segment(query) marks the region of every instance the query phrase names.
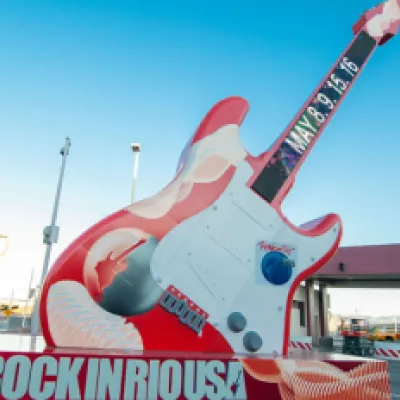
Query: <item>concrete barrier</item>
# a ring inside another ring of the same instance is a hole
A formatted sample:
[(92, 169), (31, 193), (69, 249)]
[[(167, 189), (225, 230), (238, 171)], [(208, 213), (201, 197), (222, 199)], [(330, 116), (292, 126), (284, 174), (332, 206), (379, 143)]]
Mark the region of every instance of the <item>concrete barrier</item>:
[(289, 349), (292, 350), (312, 350), (312, 340), (311, 336), (303, 336), (299, 337), (292, 337), (289, 342)]
[(395, 360), (400, 361), (400, 343), (398, 342), (393, 342), (387, 341), (383, 342), (375, 341), (374, 344), (374, 354), (376, 358), (384, 359), (389, 360)]

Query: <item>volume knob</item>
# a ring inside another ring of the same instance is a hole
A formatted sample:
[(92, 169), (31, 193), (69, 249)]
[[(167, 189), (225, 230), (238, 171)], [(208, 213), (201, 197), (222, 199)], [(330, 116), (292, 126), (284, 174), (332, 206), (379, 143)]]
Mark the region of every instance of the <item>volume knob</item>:
[(242, 313), (238, 312), (233, 312), (228, 316), (227, 323), (230, 330), (236, 333), (240, 332), (244, 330), (247, 324), (247, 323), (246, 319)]

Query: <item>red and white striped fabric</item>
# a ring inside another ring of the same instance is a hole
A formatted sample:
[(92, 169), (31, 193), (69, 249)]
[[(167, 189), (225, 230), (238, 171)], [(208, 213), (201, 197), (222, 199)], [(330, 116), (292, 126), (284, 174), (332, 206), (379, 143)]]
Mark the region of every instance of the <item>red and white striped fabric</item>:
[(400, 343), (392, 342), (375, 342), (374, 345), (374, 349), (375, 357), (390, 360), (396, 360), (400, 361)]
[(311, 337), (306, 337), (302, 338), (292, 338), (289, 342), (289, 349), (292, 350), (306, 350), (304, 351), (312, 350), (312, 342)]

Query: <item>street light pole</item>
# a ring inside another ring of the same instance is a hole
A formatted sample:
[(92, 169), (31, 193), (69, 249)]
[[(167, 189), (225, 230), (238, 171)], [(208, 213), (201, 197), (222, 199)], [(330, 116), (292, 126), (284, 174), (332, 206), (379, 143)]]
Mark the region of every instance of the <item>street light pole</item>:
[(132, 183), (131, 200), (131, 204), (133, 204), (135, 200), (135, 193), (137, 180), (138, 172), (139, 155), (141, 150), (141, 146), (140, 143), (131, 143), (131, 148), (134, 154), (134, 158), (133, 175)]
[(31, 333), (32, 337), (36, 337), (39, 332), (39, 312), (38, 305), (41, 289), (48, 272), (52, 247), (52, 243), (58, 243), (59, 228), (56, 224), (57, 215), (59, 206), (62, 186), (66, 162), (71, 144), (70, 138), (66, 137), (64, 147), (59, 151), (62, 156), (62, 161), (56, 193), (50, 225), (45, 227), (43, 231), (43, 242), (46, 246), (45, 256), (44, 258), (41, 276), (36, 297), (34, 308), (31, 321)]

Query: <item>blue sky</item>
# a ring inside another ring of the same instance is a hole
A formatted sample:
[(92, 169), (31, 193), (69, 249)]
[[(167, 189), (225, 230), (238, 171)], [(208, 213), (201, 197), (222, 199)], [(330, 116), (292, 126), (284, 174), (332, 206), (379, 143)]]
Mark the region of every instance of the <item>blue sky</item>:
[[(39, 1), (3, 0), (0, 5), (0, 230), (10, 235), (10, 251), (3, 265), (7, 277), (0, 282), (0, 295), (6, 295), (12, 285), (22, 294), (31, 268), (40, 269), (44, 252), (41, 233), (43, 226), (49, 223), (60, 161), (58, 152), (67, 134), (72, 138), (71, 154), (68, 161), (59, 219), (61, 227), (60, 241), (54, 248), (54, 257), (76, 236), (98, 220), (129, 203), (132, 166), (131, 141), (142, 142), (137, 193), (138, 198), (150, 196), (167, 184), (173, 175), (180, 151), (207, 111), (217, 101), (231, 95), (241, 95), (250, 102), (251, 108), (241, 131), (243, 141), (251, 153), (257, 154), (265, 150), (281, 132), (352, 38), (351, 28), (362, 12), (376, 4), (370, 0), (286, 2), (224, 1)], [(397, 180), (400, 137), (398, 133), (399, 101), (400, 40), (396, 37), (376, 52), (327, 128), (300, 172), (294, 188), (284, 205), (285, 213), (297, 224), (332, 211), (339, 213), (344, 221), (343, 245), (354, 245), (398, 242), (398, 209), (400, 190)]]

